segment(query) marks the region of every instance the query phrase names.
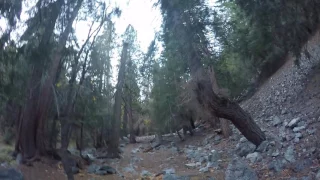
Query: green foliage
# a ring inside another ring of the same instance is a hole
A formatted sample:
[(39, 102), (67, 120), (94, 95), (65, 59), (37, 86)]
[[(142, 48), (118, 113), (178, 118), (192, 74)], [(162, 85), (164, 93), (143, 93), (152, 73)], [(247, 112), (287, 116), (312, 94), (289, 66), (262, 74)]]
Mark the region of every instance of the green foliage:
[(259, 75), (259, 81), (262, 82), (278, 69), (284, 62), (286, 55), (291, 52), (300, 60), (301, 49), (304, 44), (313, 33), (317, 30), (320, 18), (320, 12), (316, 7), (320, 6), (320, 2), (311, 0), (303, 1), (264, 1), (242, 0), (230, 1), (220, 0), (213, 14), (214, 18), (212, 24), (214, 32), (222, 48), (227, 54), (232, 53), (236, 53), (246, 67), (252, 75)]

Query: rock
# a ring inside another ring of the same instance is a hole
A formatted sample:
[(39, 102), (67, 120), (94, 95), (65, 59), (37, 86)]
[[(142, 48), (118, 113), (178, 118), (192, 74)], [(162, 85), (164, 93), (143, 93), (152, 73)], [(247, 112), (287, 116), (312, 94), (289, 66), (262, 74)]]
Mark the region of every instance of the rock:
[(137, 154), (135, 153), (140, 152), (140, 149), (138, 148), (134, 149), (130, 152), (133, 154)]
[(171, 151), (174, 155), (175, 154), (179, 153), (179, 151), (178, 147), (171, 147)]
[(99, 166), (95, 164), (92, 164), (88, 167), (87, 172), (91, 174), (92, 174), (96, 172), (100, 167)]
[(240, 140), (241, 143), (246, 142), (248, 140), (244, 137), (241, 137)]
[(293, 128), (294, 133), (295, 132), (299, 132), (307, 127), (303, 126), (300, 126), (302, 127), (297, 127)]
[(299, 121), (297, 125), (298, 126), (306, 126), (308, 124), (304, 121)]
[(309, 135), (313, 135), (316, 131), (316, 129), (308, 129), (306, 130)]
[(204, 146), (210, 143), (210, 141), (214, 136), (214, 134), (212, 134), (210, 135), (203, 140), (202, 145)]
[(4, 168), (8, 168), (9, 166), (8, 162), (4, 162), (0, 164), (0, 166)]
[(270, 162), (268, 166), (269, 170), (273, 170), (277, 172), (279, 172), (283, 170), (286, 164), (286, 161), (284, 160), (277, 159), (275, 160), (271, 162)]
[(195, 163), (189, 163), (184, 165), (188, 168), (194, 168), (198, 165)]
[(256, 152), (249, 154), (245, 157), (250, 160), (251, 164), (252, 163), (258, 162), (262, 160), (262, 157), (260, 153)]
[(293, 166), (292, 170), (297, 173), (302, 171), (310, 167), (310, 165), (311, 167), (313, 163), (311, 159), (303, 159), (305, 160), (300, 160), (294, 163)]
[(173, 168), (168, 168), (170, 169), (165, 169), (163, 170), (164, 174), (175, 174), (175, 169)]
[(222, 137), (221, 139), (221, 136), (217, 135), (216, 137), (215, 135), (214, 141), (221, 141)]
[(277, 126), (277, 125), (281, 124), (281, 121), (279, 117), (277, 116), (276, 115), (273, 119), (273, 123), (272, 121), (273, 126)]
[(295, 133), (295, 138), (299, 138), (298, 139), (302, 138), (302, 133)]
[(242, 160), (238, 158), (234, 158), (229, 164), (225, 173), (225, 180), (258, 180), (258, 177), (255, 171), (251, 168)]
[(9, 168), (11, 169), (0, 169), (0, 179), (3, 180), (22, 180), (24, 179), (23, 174), (19, 171), (13, 168)]
[(271, 153), (272, 157), (277, 157), (280, 153), (278, 149), (276, 149), (272, 154)]
[(316, 175), (316, 180), (320, 180), (320, 171), (319, 169)]
[(305, 176), (300, 179), (302, 180), (314, 180), (314, 177), (311, 175), (307, 176)]
[(288, 127), (293, 128), (297, 125), (301, 118), (297, 117), (299, 118), (295, 118), (293, 119), (289, 122)]
[(286, 112), (286, 109), (282, 109), (281, 114), (283, 114), (281, 115), (286, 114), (287, 110)]
[(289, 134), (287, 134), (286, 137), (286, 141), (290, 141), (295, 138), (293, 137), (295, 136), (293, 136)]
[(123, 168), (123, 171), (129, 173), (133, 174), (137, 174), (137, 173), (133, 167), (131, 166), (129, 167), (127, 167)]
[(97, 175), (103, 175), (112, 174), (116, 174), (116, 170), (113, 168), (109, 166), (103, 165), (104, 166), (99, 166), (97, 165), (93, 164), (89, 166), (88, 169), (88, 173), (93, 173)]
[(163, 174), (165, 175), (161, 178), (164, 180), (178, 180), (178, 177), (174, 174)]
[(200, 168), (199, 171), (203, 173), (205, 173), (209, 171), (209, 168), (207, 167), (202, 167), (204, 168)]
[(104, 165), (102, 166), (101, 166), (99, 170), (101, 171), (105, 171), (109, 174), (116, 174), (116, 170), (113, 168), (109, 166), (105, 165)]
[(256, 147), (255, 145), (248, 141), (247, 142), (238, 144), (235, 151), (236, 151), (237, 154), (241, 157), (246, 156), (246, 155), (255, 151)]
[(208, 162), (215, 162), (219, 160), (220, 156), (219, 152), (215, 151), (217, 150), (212, 150), (209, 156), (208, 157)]
[(295, 158), (294, 153), (295, 155), (294, 146), (291, 145), (291, 147), (290, 145), (286, 151), (284, 156), (287, 161), (291, 162), (295, 162)]
[(256, 150), (257, 152), (261, 152), (261, 153), (266, 151), (267, 148), (269, 144), (268, 141), (263, 141), (258, 147)]
[(142, 170), (141, 175), (140, 173), (141, 177), (150, 177), (154, 175), (148, 171), (144, 170)]
[(218, 168), (219, 167), (219, 163), (217, 162), (208, 162), (206, 166), (206, 167), (211, 168)]

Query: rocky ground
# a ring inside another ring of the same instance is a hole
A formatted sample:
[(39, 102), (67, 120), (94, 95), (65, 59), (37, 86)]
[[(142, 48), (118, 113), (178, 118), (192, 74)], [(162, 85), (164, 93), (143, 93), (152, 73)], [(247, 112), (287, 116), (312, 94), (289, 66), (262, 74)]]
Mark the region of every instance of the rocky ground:
[[(267, 140), (258, 147), (249, 142), (234, 128), (232, 137), (224, 139), (205, 125), (198, 127), (194, 135), (182, 143), (177, 136), (166, 136), (162, 145), (148, 152), (143, 152), (152, 145), (150, 141), (153, 137), (138, 137), (138, 144), (129, 144), (124, 139), (121, 146), (123, 158), (116, 160), (97, 158), (104, 155), (104, 150), (88, 149), (83, 153), (93, 160), (90, 166), (85, 166), (80, 169), (75, 164), (74, 171), (77, 179), (149, 179), (184, 180), (188, 179), (243, 180), (270, 179), (307, 180), (320, 179), (320, 168), (318, 158), (320, 158), (320, 142), (319, 138), (320, 114), (320, 61), (319, 34), (316, 34), (305, 47), (309, 50), (311, 57), (302, 56), (300, 68), (294, 67), (293, 58), (289, 57), (285, 65), (274, 74), (258, 91), (253, 97), (241, 104), (244, 109), (248, 111), (267, 135)], [(25, 179), (66, 179), (59, 162), (51, 162), (47, 161), (36, 162), (33, 167), (21, 166), (8, 170), (8, 164), (2, 162), (1, 166), (6, 170), (0, 170), (0, 179), (10, 176), (20, 180), (23, 172)], [(79, 152), (70, 150), (76, 157)]]

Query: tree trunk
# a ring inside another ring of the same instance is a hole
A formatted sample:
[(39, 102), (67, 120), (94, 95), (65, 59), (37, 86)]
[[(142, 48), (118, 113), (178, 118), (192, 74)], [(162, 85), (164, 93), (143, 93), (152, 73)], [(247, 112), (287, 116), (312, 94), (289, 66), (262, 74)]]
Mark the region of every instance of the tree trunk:
[(223, 134), (224, 138), (227, 138), (231, 136), (232, 135), (232, 131), (229, 121), (223, 118), (220, 118), (221, 129)]
[[(202, 106), (210, 111), (212, 116), (216, 116), (220, 118), (224, 118), (230, 120), (243, 135), (251, 142), (257, 146), (267, 138), (264, 133), (255, 122), (248, 113), (243, 110), (238, 104), (224, 97), (221, 97), (216, 94), (213, 89), (215, 88), (212, 79), (211, 80), (207, 78), (208, 74), (205, 72), (201, 63), (201, 60), (193, 50), (189, 59), (189, 66), (191, 75), (193, 79), (193, 88), (197, 99)], [(212, 71), (210, 75), (215, 74)], [(193, 49), (192, 47), (189, 48)]]
[(238, 104), (229, 100), (229, 99), (217, 96), (213, 91), (211, 87), (211, 83), (207, 80), (204, 79), (195, 81), (195, 91), (198, 100), (201, 105), (206, 108), (210, 110), (211, 114), (216, 115), (221, 118), (224, 118), (230, 120), (248, 140), (257, 146), (266, 139), (265, 135), (258, 126), (248, 113), (243, 110)]
[(132, 92), (130, 91), (128, 99), (128, 112), (130, 133), (130, 137), (129, 142), (132, 143), (136, 143), (136, 140), (134, 130), (134, 123), (132, 111)]
[(124, 108), (123, 113), (124, 111), (123, 115), (122, 126), (123, 124), (122, 129), (122, 137), (127, 136), (127, 132), (128, 116), (128, 107), (127, 103), (129, 102), (124, 102)]
[(114, 117), (112, 120), (112, 125), (113, 129), (112, 130), (111, 139), (110, 143), (108, 147), (108, 156), (112, 158), (120, 158), (119, 151), (119, 139), (120, 135), (119, 130), (120, 132), (121, 114), (122, 95), (122, 91), (124, 82), (125, 70), (125, 66), (127, 58), (127, 55), (128, 43), (124, 42), (123, 44), (123, 48), (120, 62), (120, 66), (118, 76), (118, 82), (116, 88), (115, 98), (114, 111)]

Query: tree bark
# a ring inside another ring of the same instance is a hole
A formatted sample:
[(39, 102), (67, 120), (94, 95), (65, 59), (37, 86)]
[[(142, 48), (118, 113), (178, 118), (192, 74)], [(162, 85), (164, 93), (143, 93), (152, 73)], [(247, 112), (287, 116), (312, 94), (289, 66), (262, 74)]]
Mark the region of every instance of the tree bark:
[(227, 138), (231, 136), (232, 134), (232, 132), (229, 121), (223, 118), (220, 118), (220, 122), (222, 133), (225, 139), (226, 138)]
[(217, 115), (218, 117), (223, 118), (230, 120), (249, 141), (258, 146), (262, 141), (266, 140), (266, 136), (255, 122), (248, 113), (243, 110), (237, 103), (233, 102), (226, 98), (220, 97), (215, 94), (212, 89), (209, 81), (205, 80), (199, 80), (195, 82), (195, 90), (199, 103), (204, 107), (210, 110), (211, 114)]
[(128, 118), (128, 106), (126, 100), (125, 100), (124, 104), (124, 108), (123, 113), (124, 111), (123, 115), (122, 126), (123, 124), (122, 129), (122, 136), (126, 136), (125, 137), (127, 136), (127, 132)]
[(118, 82), (116, 88), (115, 98), (114, 111), (114, 116), (112, 120), (112, 125), (113, 129), (112, 130), (111, 139), (110, 143), (108, 147), (108, 156), (112, 158), (120, 158), (119, 149), (119, 141), (120, 135), (119, 130), (120, 132), (121, 114), (122, 94), (123, 84), (124, 86), (125, 66), (127, 58), (128, 43), (124, 42), (123, 45), (122, 53), (120, 61), (120, 66), (118, 76)]
[(134, 132), (134, 123), (132, 109), (132, 92), (129, 90), (130, 91), (128, 99), (128, 111), (129, 123), (130, 133), (130, 137), (129, 142), (132, 143), (136, 143), (136, 140)]

